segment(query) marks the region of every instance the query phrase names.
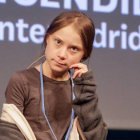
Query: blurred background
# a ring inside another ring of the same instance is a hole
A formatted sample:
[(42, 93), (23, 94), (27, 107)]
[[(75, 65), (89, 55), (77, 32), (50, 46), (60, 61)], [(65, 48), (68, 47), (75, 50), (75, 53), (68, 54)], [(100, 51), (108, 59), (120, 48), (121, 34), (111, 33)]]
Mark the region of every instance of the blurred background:
[(102, 112), (105, 121), (109, 128), (108, 140), (140, 140), (140, 108), (139, 110), (140, 102), (139, 103), (140, 95), (140, 31), (140, 0), (101, 0), (29, 0), (31, 1), (23, 0), (16, 0), (12, 1), (4, 0), (0, 0), (0, 112), (5, 99), (5, 89), (12, 74), (16, 71), (24, 69), (40, 56), (42, 51), (42, 42), (45, 31), (54, 17), (56, 17), (61, 12), (73, 10), (77, 10), (85, 13), (93, 19), (96, 29), (96, 35), (93, 47), (93, 52), (91, 58), (86, 63), (88, 64), (89, 68), (93, 70), (97, 85), (97, 93), (99, 97), (99, 106)]

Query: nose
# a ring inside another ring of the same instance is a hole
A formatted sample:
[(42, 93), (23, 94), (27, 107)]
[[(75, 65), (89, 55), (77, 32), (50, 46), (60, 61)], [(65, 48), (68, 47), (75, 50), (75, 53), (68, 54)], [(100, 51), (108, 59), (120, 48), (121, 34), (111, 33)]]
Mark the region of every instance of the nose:
[(58, 52), (58, 57), (63, 60), (67, 58), (67, 49), (65, 48), (61, 48)]

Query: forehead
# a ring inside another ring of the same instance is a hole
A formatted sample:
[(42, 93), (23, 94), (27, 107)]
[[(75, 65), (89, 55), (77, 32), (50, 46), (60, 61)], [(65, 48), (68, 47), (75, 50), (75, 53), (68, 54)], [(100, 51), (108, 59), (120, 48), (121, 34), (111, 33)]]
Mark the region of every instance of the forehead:
[(51, 34), (53, 36), (60, 37), (60, 39), (66, 43), (68, 43), (72, 45), (83, 47), (83, 45), (80, 34), (79, 34), (76, 29), (73, 25), (69, 25), (67, 26), (62, 28)]

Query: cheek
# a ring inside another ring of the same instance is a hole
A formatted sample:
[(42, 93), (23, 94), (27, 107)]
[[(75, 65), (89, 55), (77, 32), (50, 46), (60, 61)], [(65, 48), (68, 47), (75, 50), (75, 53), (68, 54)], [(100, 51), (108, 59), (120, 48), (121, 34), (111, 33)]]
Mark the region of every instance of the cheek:
[(52, 55), (53, 51), (53, 46), (52, 48), (51, 44), (48, 44), (45, 49), (45, 54), (48, 54), (48, 56), (51, 52)]
[(54, 59), (57, 55), (58, 54), (56, 49), (52, 46), (47, 46), (45, 50), (45, 55), (46, 59), (51, 60), (49, 59)]
[[(45, 55), (47, 60), (48, 59), (51, 57), (50, 53), (51, 51), (52, 52), (49, 47), (48, 45), (45, 50)], [(52, 54), (53, 53), (51, 53), (51, 54)]]
[(69, 66), (73, 64), (80, 63), (80, 62), (82, 59), (82, 57), (80, 56), (78, 57), (70, 57), (68, 63), (69, 61)]

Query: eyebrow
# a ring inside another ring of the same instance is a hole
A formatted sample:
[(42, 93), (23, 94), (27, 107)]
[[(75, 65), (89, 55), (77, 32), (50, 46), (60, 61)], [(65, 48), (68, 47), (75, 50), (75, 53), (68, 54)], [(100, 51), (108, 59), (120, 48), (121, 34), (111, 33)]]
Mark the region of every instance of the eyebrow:
[(60, 39), (62, 38), (56, 35), (54, 35), (54, 38), (58, 38), (59, 39), (63, 42), (63, 39)]

